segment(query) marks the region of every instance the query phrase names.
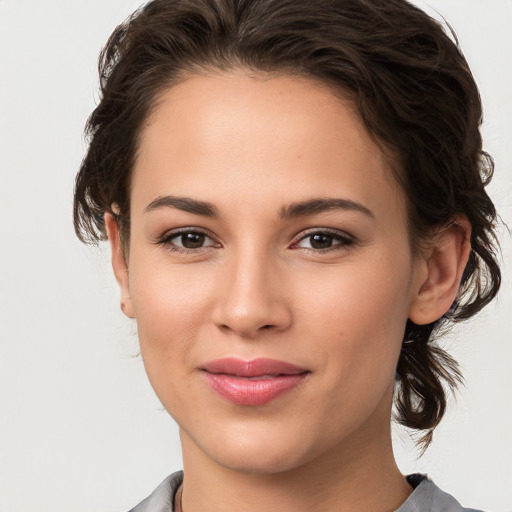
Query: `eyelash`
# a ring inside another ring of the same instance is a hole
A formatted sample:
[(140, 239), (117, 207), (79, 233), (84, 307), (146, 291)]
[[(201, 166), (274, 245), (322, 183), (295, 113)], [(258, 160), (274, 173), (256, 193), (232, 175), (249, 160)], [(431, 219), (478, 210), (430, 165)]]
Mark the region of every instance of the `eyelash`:
[(304, 232), (300, 239), (292, 244), (292, 247), (297, 246), (301, 242), (316, 235), (323, 235), (331, 238), (339, 243), (325, 249), (301, 248), (301, 249), (318, 254), (318, 253), (322, 254), (333, 251), (346, 249), (354, 243), (354, 239), (348, 234), (326, 228), (321, 229), (317, 228)]
[[(354, 243), (354, 239), (350, 235), (326, 228), (321, 229), (316, 228), (305, 232), (296, 242), (291, 243), (291, 248), (294, 250), (300, 249), (317, 254), (322, 254), (333, 251), (346, 249)], [(155, 243), (164, 247), (169, 251), (183, 254), (197, 254), (205, 249), (212, 247), (216, 248), (220, 247), (220, 243), (214, 242), (213, 238), (205, 231), (194, 228), (183, 228), (166, 234)], [(200, 247), (193, 249), (188, 249), (174, 245), (172, 241), (177, 238), (186, 234), (192, 234), (205, 236), (215, 243), (205, 247)], [(330, 237), (339, 243), (324, 249), (319, 249), (303, 247), (296, 247), (299, 243), (316, 235), (322, 235)]]
[(172, 243), (173, 240), (183, 235), (188, 234), (202, 235), (212, 240), (213, 242), (213, 238), (205, 231), (195, 228), (181, 228), (181, 229), (166, 233), (163, 237), (156, 242), (157, 244), (166, 248), (166, 250), (183, 254), (197, 254), (201, 251), (210, 247), (221, 246), (217, 243), (211, 246), (205, 247), (201, 247), (194, 249), (189, 249), (182, 247), (177, 246)]

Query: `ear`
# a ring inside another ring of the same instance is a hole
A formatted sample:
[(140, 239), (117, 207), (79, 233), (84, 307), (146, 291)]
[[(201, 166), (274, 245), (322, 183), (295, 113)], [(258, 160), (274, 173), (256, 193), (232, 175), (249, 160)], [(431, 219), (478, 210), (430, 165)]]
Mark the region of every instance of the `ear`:
[(410, 304), (409, 319), (417, 325), (424, 325), (435, 321), (442, 317), (450, 308), (457, 295), (464, 270), (468, 260), (471, 248), (470, 240), (471, 232), (471, 225), (465, 216), (457, 215), (446, 227), (442, 227), (419, 258), (420, 262), (417, 282), (413, 291), (414, 295)]
[(126, 259), (123, 253), (121, 242), (118, 222), (111, 213), (105, 213), (104, 219), (108, 238), (111, 249), (111, 255), (113, 270), (120, 289), (121, 299), (120, 306), (124, 314), (130, 318), (134, 318), (133, 307), (130, 295), (129, 282), (129, 274)]

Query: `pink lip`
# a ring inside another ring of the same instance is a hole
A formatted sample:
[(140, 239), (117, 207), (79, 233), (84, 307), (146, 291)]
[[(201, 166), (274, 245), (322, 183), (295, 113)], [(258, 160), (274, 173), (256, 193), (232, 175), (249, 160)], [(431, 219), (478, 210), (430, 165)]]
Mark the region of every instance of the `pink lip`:
[(266, 404), (299, 385), (307, 377), (309, 371), (287, 362), (263, 358), (247, 361), (234, 358), (224, 358), (207, 363), (203, 368), (206, 382), (212, 390), (224, 398), (238, 405), (256, 406)]

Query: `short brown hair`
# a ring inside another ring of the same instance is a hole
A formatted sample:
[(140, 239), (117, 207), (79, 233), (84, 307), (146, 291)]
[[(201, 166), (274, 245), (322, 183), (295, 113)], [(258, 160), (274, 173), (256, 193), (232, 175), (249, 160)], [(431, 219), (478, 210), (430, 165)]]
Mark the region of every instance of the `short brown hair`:
[(411, 241), (421, 240), (437, 227), (449, 224), (457, 213), (468, 217), (472, 227), (470, 256), (457, 299), (445, 317), (425, 326), (407, 322), (397, 372), (395, 400), (398, 422), (423, 433), (422, 441), (427, 445), (446, 408), (445, 384), (454, 389), (461, 378), (456, 362), (436, 344), (434, 335), (447, 323), (472, 317), (496, 295), (500, 284), (500, 272), (496, 257), (495, 208), (484, 188), (491, 178), (494, 165), (491, 157), (483, 151), (480, 128), (482, 112), (478, 89), (459, 47), (435, 20), (405, 0), (153, 0), (116, 28), (100, 56), (101, 100), (89, 119), (86, 130), (90, 144), (77, 177), (74, 207), (74, 225), (81, 241), (97, 241), (106, 237), (103, 215), (108, 211), (117, 217), (125, 244), (129, 237), (130, 215), (130, 178), (136, 156), (139, 132), (160, 94), (183, 78), (185, 74), (239, 68), (265, 72), (313, 77), (352, 98), (369, 132), (393, 161), (408, 202)]

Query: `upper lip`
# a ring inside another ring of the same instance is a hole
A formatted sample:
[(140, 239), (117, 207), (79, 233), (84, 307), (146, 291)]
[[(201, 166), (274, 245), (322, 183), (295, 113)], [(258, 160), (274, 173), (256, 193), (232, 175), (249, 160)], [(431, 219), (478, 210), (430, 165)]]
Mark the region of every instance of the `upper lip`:
[(247, 361), (240, 359), (229, 357), (231, 358), (224, 358), (211, 361), (204, 365), (202, 369), (210, 373), (231, 375), (239, 377), (255, 377), (269, 375), (269, 376), (288, 375), (294, 375), (303, 373), (308, 371), (308, 370), (287, 362), (273, 359), (263, 358), (259, 358)]

